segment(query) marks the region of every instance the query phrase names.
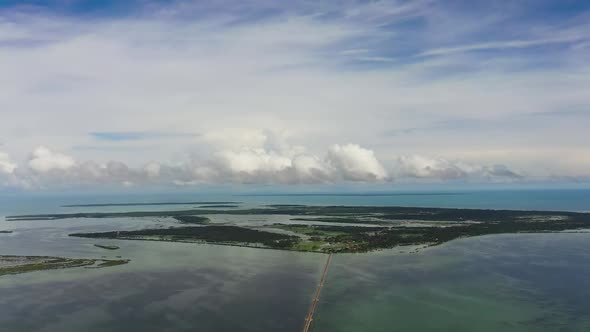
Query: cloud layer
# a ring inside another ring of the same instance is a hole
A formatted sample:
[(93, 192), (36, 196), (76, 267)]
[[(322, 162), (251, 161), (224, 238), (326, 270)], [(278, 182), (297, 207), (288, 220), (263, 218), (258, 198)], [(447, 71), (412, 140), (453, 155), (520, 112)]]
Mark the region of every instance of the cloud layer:
[(590, 36), (590, 9), (586, 2), (576, 1), (559, 11), (557, 1), (491, 2), (487, 1), (455, 2), (431, 0), (405, 1), (274, 2), (229, 0), (220, 2), (200, 1), (138, 1), (117, 9), (108, 7), (87, 11), (66, 0), (47, 6), (0, 6), (0, 150), (0, 175), (2, 183), (18, 186), (40, 186), (101, 183), (175, 183), (179, 185), (202, 183), (333, 183), (341, 181), (475, 181), (565, 179), (584, 179), (590, 177), (589, 123), (590, 119)]
[(43, 146), (34, 149), (26, 162), (19, 165), (11, 161), (7, 154), (0, 152), (0, 172), (4, 174), (2, 185), (32, 189), (39, 188), (93, 186), (196, 186), (206, 184), (320, 184), (353, 182), (374, 183), (382, 183), (415, 178), (425, 178), (436, 181), (514, 181), (521, 180), (522, 176), (502, 165), (485, 166), (468, 164), (423, 156), (398, 156), (394, 162), (386, 165), (380, 161), (372, 150), (364, 148), (356, 144), (336, 144), (331, 146), (321, 155), (310, 154), (302, 147), (295, 148), (287, 146), (285, 150), (270, 150), (263, 148), (242, 147), (233, 149), (222, 149), (212, 153), (207, 158), (189, 159), (182, 163), (172, 164), (154, 161), (138, 167), (131, 167), (120, 161), (97, 162), (93, 161), (80, 161), (70, 156)]

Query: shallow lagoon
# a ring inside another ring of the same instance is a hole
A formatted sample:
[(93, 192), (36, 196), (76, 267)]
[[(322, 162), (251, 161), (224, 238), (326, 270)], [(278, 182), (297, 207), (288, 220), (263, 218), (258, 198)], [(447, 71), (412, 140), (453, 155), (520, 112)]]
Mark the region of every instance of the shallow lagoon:
[[(37, 222), (39, 227), (29, 227), (1, 236), (2, 251), (7, 250), (14, 254), (41, 254), (96, 258), (122, 256), (132, 261), (126, 265), (98, 270), (79, 268), (0, 277), (0, 331), (105, 331), (124, 331), (134, 329), (146, 331), (179, 331), (196, 329), (206, 331), (299, 331), (326, 257), (318, 254), (209, 245), (140, 241), (110, 241), (66, 237), (67, 232), (80, 229), (131, 228), (146, 224), (144, 218), (130, 221), (85, 219)], [(458, 240), (414, 253), (402, 253), (398, 250), (388, 250), (365, 254), (339, 254), (334, 257), (322, 295), (312, 331), (474, 331), (587, 331), (590, 326), (590, 233), (565, 233), (561, 234), (528, 234), (487, 236)], [(114, 251), (93, 247), (97, 243), (114, 243), (122, 248)], [(154, 225), (168, 222), (159, 220)]]
[[(37, 272), (0, 277), (0, 331), (189, 331), (199, 330), (208, 331), (299, 331), (324, 260), (322, 255), (221, 246), (133, 241), (119, 241), (120, 250), (104, 252), (105, 255), (121, 255), (132, 260), (128, 265), (99, 269), (73, 269)], [(97, 255), (103, 254), (98, 247)]]

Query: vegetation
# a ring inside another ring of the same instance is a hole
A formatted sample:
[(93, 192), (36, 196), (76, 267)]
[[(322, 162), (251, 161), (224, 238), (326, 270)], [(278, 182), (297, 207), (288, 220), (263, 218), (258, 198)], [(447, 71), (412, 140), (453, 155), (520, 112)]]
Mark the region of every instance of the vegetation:
[(271, 248), (284, 249), (289, 248), (299, 241), (299, 237), (282, 234), (260, 231), (241, 227), (231, 226), (204, 226), (202, 227), (178, 227), (163, 229), (148, 229), (132, 231), (118, 231), (94, 233), (82, 233), (70, 234), (70, 236), (93, 238), (102, 238), (125, 239), (180, 241), (201, 241), (214, 243), (231, 244), (249, 245), (253, 246), (260, 245)]
[[(363, 224), (368, 226), (350, 225), (324, 225), (276, 224), (270, 226), (270, 231), (261, 231), (245, 227), (212, 225), (205, 226), (113, 232), (73, 234), (73, 236), (100, 238), (135, 239), (144, 239), (174, 241), (201, 241), (222, 244), (241, 245), (305, 251), (340, 252), (360, 252), (405, 245), (437, 245), (457, 238), (490, 234), (532, 232), (551, 232), (586, 228), (590, 228), (590, 213), (559, 212), (553, 211), (526, 211), (436, 208), (348, 206), (310, 206), (281, 204), (261, 208), (234, 210), (201, 210), (153, 211), (57, 214), (14, 216), (6, 218), (15, 221), (47, 218), (52, 220), (69, 218), (138, 217), (161, 216), (172, 217), (183, 223), (205, 225), (210, 221), (205, 215), (225, 214), (240, 215), (266, 215), (277, 214), (294, 216), (293, 220), (301, 220), (309, 222)], [(291, 231), (296, 235), (288, 235), (283, 231)]]
[(189, 224), (208, 224), (210, 220), (209, 218), (201, 216), (182, 215), (180, 216), (175, 216), (174, 218), (182, 223)]
[(94, 267), (99, 268), (119, 265), (128, 263), (130, 260), (116, 260), (94, 259), (76, 259), (59, 257), (39, 256), (0, 256), (0, 275), (17, 274), (38, 271), (79, 267)]
[[(227, 214), (236, 215), (269, 215), (276, 214), (298, 216), (307, 216), (312, 219), (319, 215), (323, 218), (329, 217), (350, 218), (350, 220), (374, 223), (380, 220), (392, 222), (409, 220), (432, 221), (450, 221), (454, 222), (471, 221), (479, 222), (500, 221), (517, 221), (556, 218), (583, 218), (590, 219), (590, 213), (544, 211), (485, 210), (481, 209), (460, 209), (438, 208), (403, 207), (340, 206), (313, 206), (291, 205), (274, 205), (266, 208), (240, 209), (233, 210), (197, 209), (184, 210), (156, 211), (108, 212), (88, 212), (64, 214), (48, 214), (9, 216), (5, 218), (12, 221), (25, 220), (51, 220), (73, 218), (141, 217), (156, 217)], [(340, 220), (334, 219), (334, 222), (343, 222)], [(375, 220), (367, 221), (367, 217)]]
[(276, 226), (285, 229), (312, 236), (311, 240), (320, 241), (326, 243), (322, 250), (328, 252), (361, 252), (407, 245), (438, 245), (459, 238), (493, 234), (516, 233), (551, 232), (574, 229), (589, 228), (590, 224), (587, 219), (575, 218), (546, 221), (491, 222), (467, 223), (462, 225), (448, 226), (406, 227), (401, 226), (391, 227), (369, 227), (347, 226), (290, 225)]

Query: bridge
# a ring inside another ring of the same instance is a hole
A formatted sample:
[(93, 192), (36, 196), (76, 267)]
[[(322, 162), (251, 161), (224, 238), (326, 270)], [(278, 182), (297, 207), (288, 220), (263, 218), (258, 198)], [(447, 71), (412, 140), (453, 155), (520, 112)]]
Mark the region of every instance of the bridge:
[(329, 254), (324, 267), (320, 280), (315, 292), (307, 314), (305, 319), (305, 323), (302, 332), (309, 332), (311, 327), (315, 311), (318, 304), (322, 288), (325, 282), (330, 263), (332, 258), (332, 254)]

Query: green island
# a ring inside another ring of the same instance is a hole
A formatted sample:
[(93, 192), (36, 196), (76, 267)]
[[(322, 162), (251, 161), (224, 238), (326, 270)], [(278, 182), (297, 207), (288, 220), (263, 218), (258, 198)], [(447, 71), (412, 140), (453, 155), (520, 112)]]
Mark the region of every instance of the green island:
[[(178, 221), (179, 225), (168, 228), (69, 234), (78, 237), (129, 240), (147, 240), (207, 243), (287, 250), (329, 253), (352, 252), (364, 252), (401, 246), (432, 246), (460, 238), (492, 234), (515, 233), (556, 232), (571, 230), (590, 229), (590, 213), (561, 212), (557, 211), (528, 211), (438, 208), (361, 206), (310, 206), (281, 204), (249, 209), (229, 210), (195, 210), (108, 212), (99, 212), (10, 216), (5, 218), (10, 221), (29, 220), (55, 220), (71, 218), (146, 217), (170, 217)], [(289, 222), (258, 225), (244, 225), (239, 222), (228, 224), (215, 224), (213, 217), (219, 214), (245, 216), (258, 215), (262, 216), (281, 215), (289, 217)]]
[(136, 240), (152, 240), (182, 242), (205, 242), (219, 244), (245, 246), (281, 249), (289, 249), (300, 239), (296, 236), (262, 231), (242, 227), (232, 226), (203, 226), (199, 227), (191, 226), (186, 227), (175, 227), (160, 229), (147, 229), (132, 231), (116, 231), (89, 233), (75, 233), (69, 235), (77, 237), (115, 239)]
[(102, 268), (126, 264), (130, 261), (129, 260), (121, 259), (116, 260), (100, 259), (80, 259), (59, 257), (41, 256), (22, 256), (0, 255), (0, 276), (4, 275), (25, 273), (30, 272), (49, 270), (72, 268), (76, 267), (97, 268)]

